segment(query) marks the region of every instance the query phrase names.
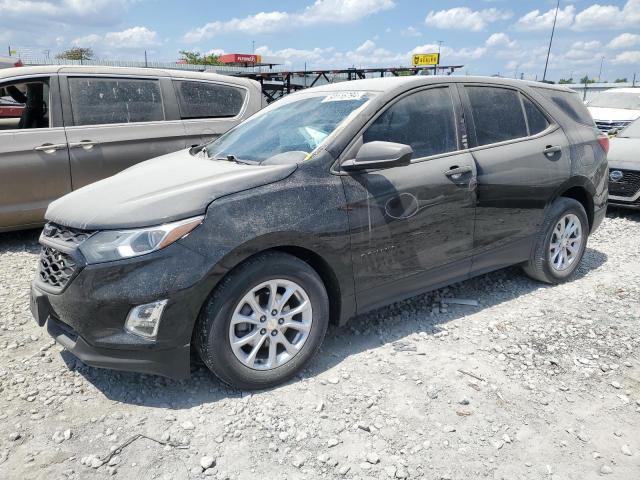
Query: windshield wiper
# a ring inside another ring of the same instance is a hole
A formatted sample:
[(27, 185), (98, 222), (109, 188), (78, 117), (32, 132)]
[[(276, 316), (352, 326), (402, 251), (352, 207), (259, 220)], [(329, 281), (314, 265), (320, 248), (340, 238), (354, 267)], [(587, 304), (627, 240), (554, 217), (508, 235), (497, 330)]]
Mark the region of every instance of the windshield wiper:
[(238, 159), (233, 155), (229, 155), (217, 157), (214, 157), (213, 160), (225, 161), (232, 162), (239, 164), (251, 165), (253, 163), (244, 161)]

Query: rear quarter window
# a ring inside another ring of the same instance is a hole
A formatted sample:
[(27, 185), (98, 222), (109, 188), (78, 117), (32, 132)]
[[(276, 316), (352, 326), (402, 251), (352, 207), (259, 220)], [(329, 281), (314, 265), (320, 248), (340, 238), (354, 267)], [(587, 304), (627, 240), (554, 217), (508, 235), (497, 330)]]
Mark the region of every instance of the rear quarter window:
[(175, 80), (174, 85), (178, 99), (179, 106), (182, 119), (215, 118), (235, 117), (240, 113), (244, 104), (246, 95), (246, 90), (228, 85), (204, 82)]
[(537, 92), (557, 106), (561, 110), (574, 121), (581, 124), (589, 126), (595, 126), (595, 123), (590, 113), (576, 92), (568, 92), (543, 88), (534, 87)]

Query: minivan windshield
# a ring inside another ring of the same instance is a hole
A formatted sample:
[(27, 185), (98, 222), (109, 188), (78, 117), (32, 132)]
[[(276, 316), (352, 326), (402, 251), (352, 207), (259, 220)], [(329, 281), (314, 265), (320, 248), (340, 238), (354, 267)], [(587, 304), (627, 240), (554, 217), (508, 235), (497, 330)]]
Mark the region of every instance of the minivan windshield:
[(207, 153), (212, 158), (226, 158), (231, 156), (240, 161), (260, 162), (279, 154), (293, 152), (311, 153), (342, 123), (349, 117), (357, 114), (373, 96), (369, 91), (346, 91), (320, 92), (285, 98), (271, 105), (219, 138), (207, 145)]
[(632, 109), (630, 110), (640, 109), (640, 87), (637, 92), (604, 92), (594, 97), (588, 104), (589, 107), (616, 108), (619, 109)]

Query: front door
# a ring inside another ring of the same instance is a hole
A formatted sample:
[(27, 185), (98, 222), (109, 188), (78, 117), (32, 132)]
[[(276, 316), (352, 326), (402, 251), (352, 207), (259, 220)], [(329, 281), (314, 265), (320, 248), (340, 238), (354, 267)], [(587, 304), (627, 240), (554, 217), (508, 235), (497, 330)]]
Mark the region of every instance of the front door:
[(137, 163), (185, 148), (184, 127), (180, 120), (166, 121), (165, 109), (159, 78), (90, 77), (71, 76), (63, 78), (62, 88), (69, 92), (65, 117), (66, 132), (69, 145), (73, 190), (117, 173)]
[(62, 127), (57, 77), (28, 78), (0, 83), (0, 96), (13, 105), (11, 112), (0, 117), (0, 230), (7, 228), (35, 226), (43, 223), (44, 213), (49, 203), (71, 191), (69, 156), (64, 128)]
[(449, 85), (426, 89), (406, 95), (387, 108), (365, 131), (359, 142), (388, 141), (410, 145), (415, 150), (411, 165), (381, 170), (353, 173), (342, 177), (347, 198), (352, 242), (352, 254), (358, 307), (360, 311), (419, 292), (446, 280), (465, 277), (469, 270), (474, 228), (475, 198), (475, 165), (471, 154), (462, 148), (457, 94)]

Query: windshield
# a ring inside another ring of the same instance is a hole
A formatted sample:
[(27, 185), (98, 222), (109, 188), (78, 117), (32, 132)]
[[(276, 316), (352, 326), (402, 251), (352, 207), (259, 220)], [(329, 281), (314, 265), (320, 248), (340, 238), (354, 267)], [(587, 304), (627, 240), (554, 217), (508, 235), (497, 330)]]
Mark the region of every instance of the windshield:
[(591, 101), (588, 104), (589, 107), (617, 108), (620, 109), (640, 109), (640, 88), (637, 93), (633, 92), (605, 92), (598, 95)]
[(337, 92), (320, 92), (303, 96), (285, 98), (266, 108), (207, 146), (208, 155), (213, 158), (225, 158), (230, 155), (241, 161), (261, 162), (278, 154), (297, 151), (309, 154), (314, 150), (343, 122), (351, 115), (355, 115), (372, 97), (372, 93), (359, 91), (341, 91)]
[(619, 133), (618, 137), (627, 138), (640, 138), (640, 118), (629, 125)]

